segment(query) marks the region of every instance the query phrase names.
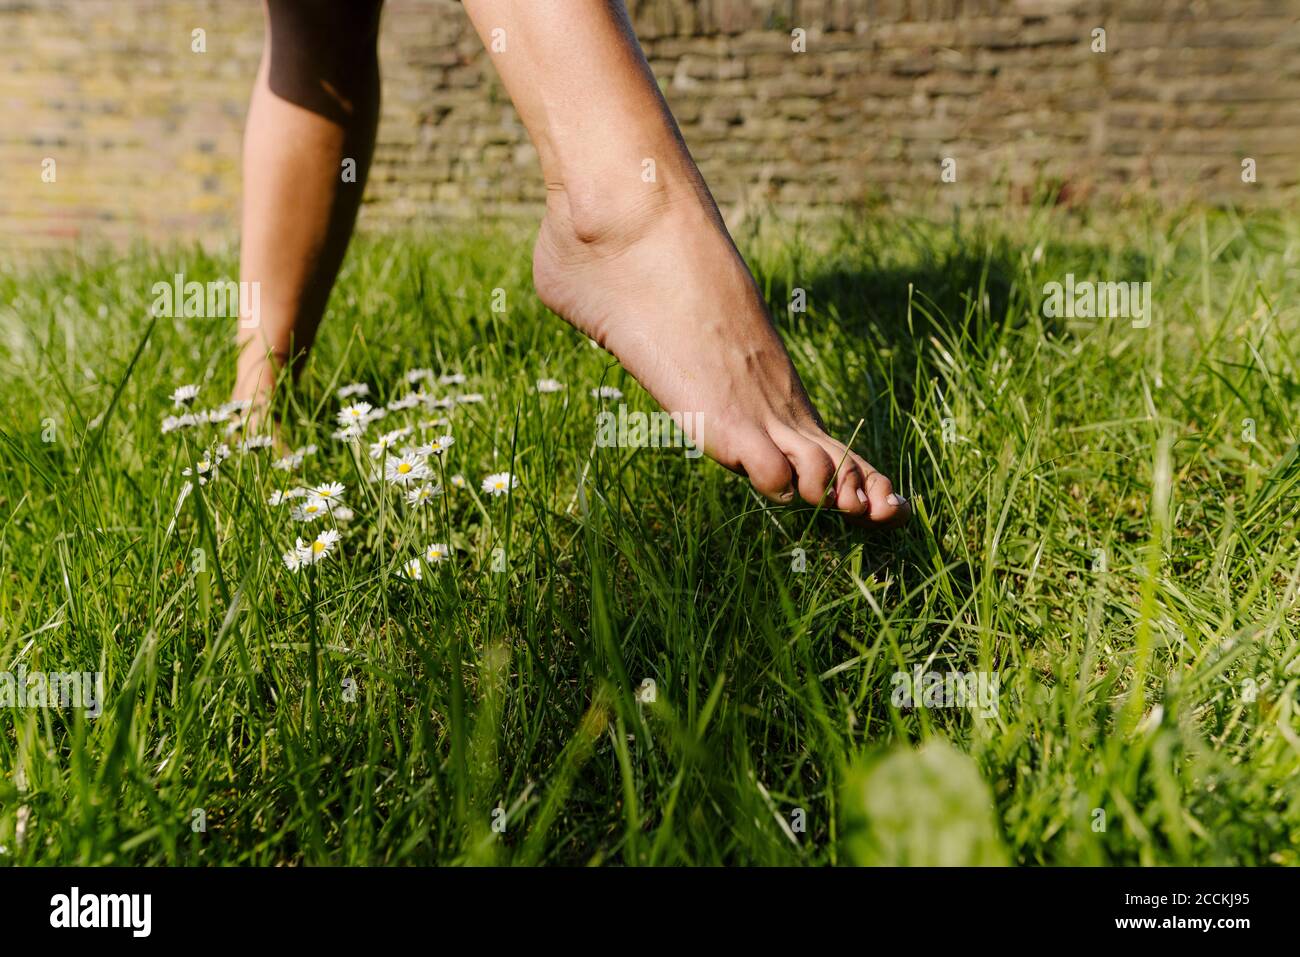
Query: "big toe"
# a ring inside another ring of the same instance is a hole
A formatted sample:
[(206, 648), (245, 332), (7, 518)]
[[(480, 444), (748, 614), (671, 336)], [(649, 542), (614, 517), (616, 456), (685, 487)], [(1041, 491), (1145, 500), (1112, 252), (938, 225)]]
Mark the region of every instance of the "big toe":
[(794, 496), (794, 484), (791, 466), (785, 455), (765, 434), (757, 433), (737, 445), (736, 454), (737, 461), (733, 467), (747, 476), (755, 490), (771, 501), (784, 504), (790, 502)]
[(836, 463), (821, 444), (812, 438), (785, 425), (769, 430), (773, 440), (787, 458), (795, 476), (795, 484), (801, 498), (809, 504), (835, 509), (838, 503)]

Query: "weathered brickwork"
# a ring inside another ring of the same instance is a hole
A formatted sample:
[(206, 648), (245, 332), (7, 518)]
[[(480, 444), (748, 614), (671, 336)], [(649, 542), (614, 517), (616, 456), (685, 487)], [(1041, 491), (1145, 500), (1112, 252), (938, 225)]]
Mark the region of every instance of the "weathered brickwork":
[[(941, 209), (953, 203), (1018, 204), (1055, 189), (1070, 203), (1153, 195), (1168, 202), (1290, 203), (1300, 178), (1300, 0), (634, 0), (629, 5), (651, 64), (713, 189), (729, 215), (760, 206), (806, 211), (885, 199), (905, 208)], [(11, 248), (39, 248), (79, 240), (178, 237), (227, 240), (237, 224), (241, 125), (262, 43), (261, 6), (251, 0), (0, 0), (0, 160), (0, 242)], [(534, 214), (544, 196), (534, 153), (459, 3), (449, 0), (390, 0), (382, 32), (384, 103), (378, 150), (361, 222), (373, 228), (453, 217)], [(190, 50), (195, 28), (206, 30), (206, 53)], [(806, 31), (806, 53), (792, 50), (795, 29)], [(1254, 160), (1256, 183), (1243, 182), (1243, 160)], [(1105, 29), (1105, 52), (1094, 52), (1096, 29)], [(47, 158), (56, 161), (54, 182), (43, 181)], [(956, 180), (941, 181), (947, 158)]]

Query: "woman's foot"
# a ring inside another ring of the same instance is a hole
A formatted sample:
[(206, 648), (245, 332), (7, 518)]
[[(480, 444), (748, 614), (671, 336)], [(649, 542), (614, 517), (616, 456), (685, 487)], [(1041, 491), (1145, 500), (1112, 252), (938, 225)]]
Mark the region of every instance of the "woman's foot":
[(232, 401), (242, 401), (250, 403), (243, 417), (243, 434), (253, 435), (265, 432), (276, 433), (274, 420), (270, 412), (272, 395), (281, 369), (280, 363), (269, 357), (254, 353), (254, 346), (246, 345), (238, 363), (235, 383), (231, 396)]
[(727, 468), (748, 476), (757, 491), (775, 502), (790, 502), (796, 493), (808, 503), (845, 512), (860, 524), (893, 527), (906, 523), (911, 509), (885, 476), (825, 432), (769, 316), (756, 285), (710, 201), (692, 189), (677, 197), (654, 185), (625, 202), (580, 203), (563, 189), (552, 189), (534, 253), (534, 281), (542, 302), (613, 354), (668, 412), (702, 416), (704, 452)]

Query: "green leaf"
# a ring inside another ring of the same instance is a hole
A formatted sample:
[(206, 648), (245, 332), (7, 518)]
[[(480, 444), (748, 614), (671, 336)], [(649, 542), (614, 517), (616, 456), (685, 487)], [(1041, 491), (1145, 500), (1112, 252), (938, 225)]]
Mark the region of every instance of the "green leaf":
[(845, 852), (849, 863), (866, 866), (1002, 866), (1008, 862), (998, 833), (991, 794), (972, 759), (941, 740), (931, 741), (918, 750), (901, 747), (855, 765), (847, 776), (843, 803)]

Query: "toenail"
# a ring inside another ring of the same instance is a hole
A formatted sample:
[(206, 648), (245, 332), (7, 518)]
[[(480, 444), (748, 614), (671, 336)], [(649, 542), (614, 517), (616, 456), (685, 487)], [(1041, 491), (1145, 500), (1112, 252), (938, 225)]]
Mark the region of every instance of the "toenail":
[(860, 487), (854, 491), (856, 491), (856, 495), (860, 503), (864, 505), (868, 505), (868, 498), (864, 491)]
[(794, 490), (787, 490), (779, 495), (781, 502), (788, 502), (792, 500), (794, 496)]
[(896, 507), (900, 507), (907, 504), (907, 499), (896, 493), (891, 493), (886, 500), (888, 504)]

